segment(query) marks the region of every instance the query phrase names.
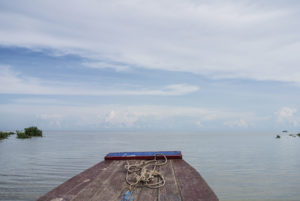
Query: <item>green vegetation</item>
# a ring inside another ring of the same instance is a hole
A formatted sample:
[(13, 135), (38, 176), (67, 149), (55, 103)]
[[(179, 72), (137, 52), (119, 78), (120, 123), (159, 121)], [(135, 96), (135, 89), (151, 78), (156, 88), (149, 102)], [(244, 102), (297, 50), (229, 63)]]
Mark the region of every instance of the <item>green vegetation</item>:
[(23, 133), (22, 131), (17, 131), (17, 138), (25, 138), (38, 137), (42, 137), (42, 131), (36, 127), (27, 127), (29, 128), (25, 128)]
[[(298, 137), (296, 136), (300, 137), (300, 133), (296, 134), (291, 134), (293, 133), (287, 135), (283, 135), (283, 138), (285, 136), (296, 137)], [(281, 138), (281, 136), (280, 135), (276, 135), (275, 139), (276, 138)]]
[(14, 132), (4, 132), (0, 131), (0, 140), (7, 138), (9, 136), (14, 134)]
[(27, 127), (29, 128), (25, 128), (25, 133), (26, 135), (36, 137), (36, 136), (41, 137), (42, 137), (42, 131), (40, 130), (36, 127)]
[[(26, 138), (37, 137), (42, 137), (42, 131), (36, 127), (32, 126), (32, 127), (25, 128), (24, 131), (16, 131), (17, 137), (18, 138), (22, 139)], [(4, 132), (0, 131), (0, 140), (4, 139), (11, 135), (16, 134), (13, 132)]]
[(17, 138), (23, 139), (26, 138), (31, 138), (31, 136), (25, 134), (24, 132), (20, 131), (16, 131), (17, 135)]

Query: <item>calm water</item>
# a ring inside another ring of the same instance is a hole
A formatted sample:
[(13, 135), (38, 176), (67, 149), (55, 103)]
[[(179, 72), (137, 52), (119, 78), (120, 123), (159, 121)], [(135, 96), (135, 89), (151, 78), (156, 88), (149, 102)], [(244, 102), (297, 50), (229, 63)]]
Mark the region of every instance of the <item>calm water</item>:
[(39, 197), (69, 178), (101, 161), (107, 152), (122, 151), (169, 150), (182, 150), (185, 160), (198, 170), (222, 201), (267, 201), (292, 201), (300, 200), (300, 138), (286, 137), (276, 140), (273, 135), (264, 134), (260, 135), (232, 134), (174, 133), (98, 132), (52, 132), (44, 132), (45, 137), (21, 140), (17, 139), (13, 135), (8, 139), (0, 141), (0, 200), (13, 201), (35, 200)]

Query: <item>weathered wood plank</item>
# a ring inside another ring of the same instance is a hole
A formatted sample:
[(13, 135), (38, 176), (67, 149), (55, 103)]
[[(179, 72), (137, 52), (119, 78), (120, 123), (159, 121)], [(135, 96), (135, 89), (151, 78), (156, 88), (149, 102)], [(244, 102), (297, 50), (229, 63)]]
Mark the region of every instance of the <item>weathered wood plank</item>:
[[(133, 192), (135, 192), (134, 201), (158, 201), (158, 189), (153, 189), (145, 187), (134, 189), (136, 190)], [(139, 160), (138, 162), (140, 162)]]
[[(126, 161), (103, 161), (67, 181), (37, 200), (40, 201), (83, 201), (87, 200), (92, 201), (97, 201), (101, 200), (108, 201), (119, 201), (121, 197), (121, 194), (128, 186), (125, 180), (126, 170), (124, 167)], [(163, 175), (166, 181), (166, 185), (158, 189), (152, 189), (144, 187), (135, 189), (134, 192), (135, 193), (134, 200), (137, 201), (218, 201), (217, 197), (197, 171), (183, 160), (178, 159), (176, 160), (169, 160), (166, 165), (158, 167), (158, 171)], [(133, 161), (130, 163), (134, 163), (137, 161)]]
[(218, 201), (218, 198), (205, 181), (196, 170), (183, 160), (173, 160), (173, 167), (175, 175), (181, 195), (183, 201)]
[(107, 180), (103, 186), (102, 190), (97, 192), (90, 200), (91, 201), (98, 201), (100, 200), (113, 201), (120, 197), (122, 191), (127, 185), (125, 181), (126, 171), (126, 170), (124, 167), (124, 166), (126, 162), (124, 161), (118, 161), (119, 164), (118, 165), (117, 171)]
[(60, 199), (66, 201), (71, 200), (74, 195), (90, 183), (95, 179), (97, 175), (101, 174), (103, 171), (107, 170), (110, 165), (113, 161), (104, 161), (99, 163), (79, 174), (73, 177), (57, 187), (43, 196), (38, 199), (37, 201), (49, 201), (57, 199), (58, 200)]
[(135, 193), (135, 200), (138, 201), (158, 201), (158, 189), (152, 189), (144, 187), (143, 188), (142, 187), (138, 193)]
[(173, 168), (172, 160), (169, 160), (166, 165), (161, 166), (159, 170), (160, 174), (161, 173), (165, 180), (165, 185), (159, 189), (159, 194), (158, 201), (181, 201), (180, 193), (178, 188), (177, 183), (175, 176), (175, 174)]
[[(110, 167), (110, 169), (106, 171), (102, 174), (98, 175), (96, 179), (78, 193), (72, 200), (73, 201), (91, 200), (96, 197), (107, 189), (113, 189), (115, 186), (111, 183), (118, 172), (122, 169), (123, 169), (123, 165), (124, 163), (120, 161), (114, 161)], [(105, 200), (109, 201), (111, 199), (103, 199), (99, 198), (98, 200)]]

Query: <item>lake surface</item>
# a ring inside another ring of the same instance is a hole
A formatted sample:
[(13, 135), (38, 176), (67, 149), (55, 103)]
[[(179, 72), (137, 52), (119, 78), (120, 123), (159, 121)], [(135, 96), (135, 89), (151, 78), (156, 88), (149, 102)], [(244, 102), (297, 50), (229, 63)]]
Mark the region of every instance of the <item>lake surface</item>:
[(194, 133), (134, 132), (67, 132), (49, 131), (44, 133), (44, 138), (16, 139), (15, 135), (0, 141), (0, 200), (11, 201), (33, 201), (68, 179), (102, 160), (107, 152), (130, 151), (173, 150), (182, 150), (184, 159), (197, 169), (217, 195), (221, 201), (300, 201), (300, 137), (293, 137), (287, 136), (276, 140), (274, 134), (231, 134), (227, 133), (219, 134)]

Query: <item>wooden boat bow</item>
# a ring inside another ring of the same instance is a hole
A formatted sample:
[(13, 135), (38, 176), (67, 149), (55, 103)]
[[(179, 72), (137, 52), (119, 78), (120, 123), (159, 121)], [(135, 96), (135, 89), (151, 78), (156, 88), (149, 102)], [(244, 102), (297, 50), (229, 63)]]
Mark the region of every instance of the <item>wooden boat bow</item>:
[[(122, 194), (122, 191), (128, 187), (128, 185), (125, 180), (126, 170), (124, 167), (126, 164), (126, 160), (131, 160), (130, 163), (138, 162), (141, 160), (147, 160), (155, 158), (153, 154), (162, 153), (160, 152), (117, 152), (122, 154), (126, 153), (123, 159), (109, 158), (110, 157), (121, 157), (116, 154), (110, 154), (106, 155), (105, 160), (73, 177), (38, 199), (38, 201), (113, 201), (119, 201)], [(214, 192), (196, 170), (186, 162), (179, 158), (183, 158), (181, 152), (173, 152), (165, 153), (168, 159), (167, 164), (158, 168), (159, 173), (163, 175), (165, 179), (165, 185), (157, 189), (143, 188), (137, 188), (134, 192), (134, 201), (218, 201), (218, 199)], [(139, 158), (142, 156), (148, 158)], [(131, 157), (129, 159), (125, 157)]]

